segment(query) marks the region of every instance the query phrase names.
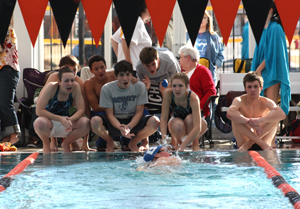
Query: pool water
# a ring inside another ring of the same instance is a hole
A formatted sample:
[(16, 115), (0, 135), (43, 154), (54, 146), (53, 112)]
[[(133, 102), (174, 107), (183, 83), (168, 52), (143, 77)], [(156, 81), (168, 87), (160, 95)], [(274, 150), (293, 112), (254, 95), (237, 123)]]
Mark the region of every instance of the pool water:
[[(184, 153), (178, 155), (184, 160), (181, 166), (173, 167), (166, 166), (158, 168), (152, 168), (145, 172), (137, 172), (136, 168), (141, 165), (142, 159), (141, 155), (127, 154), (84, 153), (62, 154), (54, 154), (47, 156), (40, 154), (35, 163), (27, 167), (23, 173), (17, 176), (10, 186), (0, 194), (0, 208), (131, 208), (208, 208), (270, 208), (274, 209), (293, 208), (292, 204), (283, 195), (280, 190), (274, 187), (264, 172), (263, 168), (258, 167), (246, 152), (242, 153), (235, 151), (204, 151), (206, 152)], [(300, 152), (296, 150), (259, 152), (286, 180), (295, 189), (300, 192)], [(1, 162), (0, 173), (1, 177), (8, 173), (13, 167), (29, 155), (24, 154), (0, 155)]]

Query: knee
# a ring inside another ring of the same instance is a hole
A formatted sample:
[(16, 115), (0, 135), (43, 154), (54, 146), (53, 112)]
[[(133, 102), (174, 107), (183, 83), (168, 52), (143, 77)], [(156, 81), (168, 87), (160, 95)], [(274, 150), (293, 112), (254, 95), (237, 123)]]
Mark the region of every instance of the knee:
[(184, 121), (186, 125), (186, 127), (193, 127), (193, 118), (191, 114), (189, 114), (185, 119)]
[(88, 118), (84, 117), (83, 116), (80, 120), (81, 124), (80, 122), (80, 126), (84, 127), (86, 129), (90, 130), (90, 120)]
[(36, 132), (41, 132), (45, 130), (46, 128), (50, 128), (48, 125), (47, 119), (45, 118), (40, 117), (36, 119), (33, 124), (34, 128)]
[(96, 116), (92, 118), (90, 122), (91, 126), (91, 127), (93, 131), (97, 129), (102, 125), (103, 125), (103, 122), (101, 117), (97, 116)]
[(202, 117), (201, 122), (201, 131), (206, 131), (207, 129), (207, 123), (206, 122)]
[(170, 132), (173, 134), (178, 134), (186, 130), (184, 129), (186, 128), (183, 122), (184, 121), (180, 121), (176, 120), (177, 121), (173, 121), (169, 126)]
[(150, 126), (154, 129), (158, 129), (159, 125), (160, 125), (160, 121), (158, 117), (154, 116), (152, 116), (148, 121)]

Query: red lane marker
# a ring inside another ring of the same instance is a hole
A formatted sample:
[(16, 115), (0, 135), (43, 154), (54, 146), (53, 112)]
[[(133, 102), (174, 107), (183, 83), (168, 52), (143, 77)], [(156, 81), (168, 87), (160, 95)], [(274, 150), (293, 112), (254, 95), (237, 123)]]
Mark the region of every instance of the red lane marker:
[(0, 192), (4, 191), (10, 184), (12, 179), (14, 176), (19, 174), (24, 171), (24, 170), (29, 164), (33, 164), (33, 163), (36, 159), (38, 157), (39, 153), (37, 153), (37, 152), (30, 155), (21, 162), (15, 167), (7, 174), (0, 179), (0, 183), (3, 185), (0, 184)]
[(281, 190), (285, 197), (288, 197), (290, 201), (293, 205), (295, 209), (300, 209), (300, 196), (298, 192), (291, 186), (289, 185), (276, 169), (271, 166), (258, 152), (254, 151), (249, 151), (248, 154), (251, 155), (251, 156), (257, 164), (258, 166), (263, 167), (269, 179), (272, 179), (273, 184), (279, 189)]

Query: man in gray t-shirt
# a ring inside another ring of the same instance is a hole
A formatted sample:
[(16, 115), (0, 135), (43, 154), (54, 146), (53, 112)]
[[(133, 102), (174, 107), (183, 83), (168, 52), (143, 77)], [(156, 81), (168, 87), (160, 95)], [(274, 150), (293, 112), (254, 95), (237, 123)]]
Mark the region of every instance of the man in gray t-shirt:
[[(113, 152), (113, 136), (123, 136), (130, 139), (128, 146), (132, 151), (139, 151), (137, 143), (151, 135), (156, 131), (159, 125), (159, 120), (157, 117), (148, 115), (143, 116), (144, 106), (147, 102), (147, 91), (145, 85), (140, 81), (135, 84), (131, 84), (132, 73), (133, 71), (132, 64), (129, 62), (124, 60), (119, 62), (115, 65), (115, 74), (117, 78), (117, 81), (113, 81), (104, 85), (101, 90), (100, 97), (100, 107), (105, 108), (106, 115), (102, 115), (96, 116), (91, 119), (91, 125), (93, 132), (108, 142), (106, 152)], [(143, 143), (143, 146), (149, 146)], [(148, 140), (145, 141), (148, 143)]]
[(174, 74), (181, 72), (180, 66), (177, 60), (173, 54), (169, 51), (158, 51), (152, 47), (144, 47), (139, 56), (140, 60), (137, 64), (136, 69), (137, 76), (139, 80), (143, 81), (147, 88), (148, 92), (148, 98), (149, 102), (146, 106), (150, 114), (160, 114), (161, 112), (162, 96), (162, 92), (166, 89), (160, 83), (165, 79), (169, 81)]

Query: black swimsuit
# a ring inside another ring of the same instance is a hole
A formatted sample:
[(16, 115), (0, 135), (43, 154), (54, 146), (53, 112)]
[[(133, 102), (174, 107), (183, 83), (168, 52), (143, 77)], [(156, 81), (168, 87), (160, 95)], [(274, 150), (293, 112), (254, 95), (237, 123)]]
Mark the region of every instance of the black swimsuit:
[(189, 91), (187, 98), (187, 106), (188, 107), (184, 108), (175, 104), (175, 100), (174, 95), (172, 92), (172, 97), (170, 107), (170, 112), (171, 112), (173, 117), (178, 117), (182, 119), (183, 121), (186, 117), (186, 116), (192, 113), (192, 110), (189, 104), (191, 91)]

